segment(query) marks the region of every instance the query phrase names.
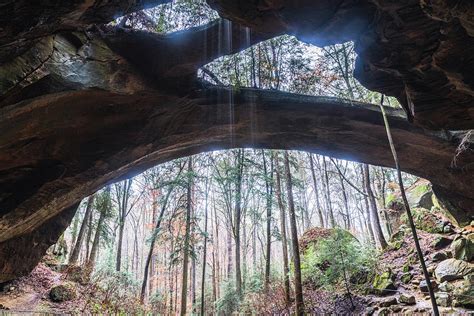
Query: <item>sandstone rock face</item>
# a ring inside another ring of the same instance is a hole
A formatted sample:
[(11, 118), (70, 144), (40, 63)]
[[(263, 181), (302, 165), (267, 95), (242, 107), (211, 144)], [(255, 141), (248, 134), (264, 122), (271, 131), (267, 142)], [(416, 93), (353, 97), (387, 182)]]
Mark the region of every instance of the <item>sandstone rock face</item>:
[[(366, 87), (397, 97), (406, 111), (388, 110), (389, 119), (403, 170), (430, 180), (435, 194), (460, 222), (471, 222), (474, 203), (474, 152), (468, 150), (458, 155), (455, 164), (452, 158), (464, 134), (461, 130), (474, 128), (473, 96), (473, 45), (472, 6), (468, 0), (458, 2), (411, 0), (394, 2), (386, 0), (250, 1), (208, 0), (221, 15), (234, 21), (230, 30), (234, 45), (224, 51), (217, 45), (221, 22), (166, 36), (99, 26), (122, 14), (169, 0), (58, 1), (53, 5), (48, 1), (7, 0), (0, 9), (0, 262), (0, 283), (27, 272), (67, 225), (73, 205), (102, 186), (164, 161), (212, 149), (245, 146), (281, 149), (303, 149), (336, 157), (351, 157), (359, 161), (384, 166), (393, 166), (380, 113), (376, 106), (328, 98), (293, 96), (284, 93), (246, 89), (236, 92), (231, 89), (209, 87), (196, 82), (196, 69), (221, 55), (236, 52), (257, 41), (285, 33), (292, 34), (307, 42), (320, 45), (354, 40), (359, 54), (356, 75)], [(250, 44), (241, 39), (239, 24), (250, 26), (252, 34)], [(235, 122), (229, 122), (228, 102), (233, 97)], [(258, 119), (257, 130), (252, 129), (253, 117)], [(467, 147), (472, 146), (472, 140), (467, 139)]]
[(32, 233), (19, 236), (0, 243), (0, 283), (10, 280), (16, 277), (28, 274), (36, 265), (49, 247), (57, 241), (59, 237), (69, 225), (76, 211), (78, 204), (74, 205), (44, 223)]
[(404, 105), (410, 118), (416, 122), (432, 128), (471, 129), (474, 122), (473, 101), (473, 84), (474, 64), (472, 60), (463, 58), (463, 56), (472, 56), (474, 51), (473, 25), (472, 20), (474, 9), (472, 2), (465, 0), (455, 5), (446, 0), (436, 1), (413, 0), (401, 1), (378, 0), (378, 1), (351, 0), (328, 1), (261, 1), (251, 2), (224, 0), (209, 0), (208, 2), (225, 17), (249, 26), (253, 29), (268, 33), (290, 33), (307, 42), (319, 45), (355, 40), (358, 55), (356, 75), (361, 82), (370, 89), (382, 92), (388, 95), (397, 96)]

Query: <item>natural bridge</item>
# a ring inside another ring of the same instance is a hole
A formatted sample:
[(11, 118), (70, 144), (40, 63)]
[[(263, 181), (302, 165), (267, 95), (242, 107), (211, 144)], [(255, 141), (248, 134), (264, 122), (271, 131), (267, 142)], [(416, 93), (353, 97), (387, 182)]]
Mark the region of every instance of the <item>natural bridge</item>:
[[(395, 2), (383, 0), (293, 1), (277, 0), (243, 1), (209, 0), (209, 4), (225, 19), (204, 26), (164, 35), (103, 25), (121, 15), (166, 2), (162, 0), (130, 1), (60, 1), (61, 8), (21, 0), (8, 1), (0, 6), (0, 282), (27, 273), (68, 225), (80, 200), (109, 183), (133, 175), (161, 162), (209, 150), (242, 147), (282, 149), (298, 149), (381, 166), (394, 167), (379, 106), (337, 98), (296, 95), (277, 91), (213, 86), (197, 79), (197, 69), (221, 56), (238, 52), (258, 42), (283, 34), (291, 34), (308, 43), (322, 45), (354, 41), (358, 56), (355, 76), (368, 88), (397, 98), (405, 110), (387, 109), (402, 170), (430, 180), (440, 200), (446, 204), (458, 221), (469, 222), (474, 216), (474, 156), (472, 139), (465, 139), (465, 151), (456, 153), (465, 131), (474, 128), (474, 7), (470, 1), (433, 1), (411, 0)], [(245, 28), (250, 28), (250, 37), (246, 36)]]

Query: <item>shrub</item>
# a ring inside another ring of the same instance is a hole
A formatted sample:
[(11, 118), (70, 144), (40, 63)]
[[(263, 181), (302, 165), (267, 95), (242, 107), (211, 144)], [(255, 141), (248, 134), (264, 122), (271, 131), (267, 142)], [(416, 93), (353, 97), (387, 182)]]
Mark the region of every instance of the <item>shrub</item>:
[(304, 282), (314, 286), (327, 288), (330, 290), (346, 281), (356, 284), (367, 283), (371, 278), (375, 267), (376, 257), (374, 253), (375, 250), (364, 247), (351, 235), (341, 229), (335, 229), (333, 234), (325, 240), (321, 240), (317, 245), (314, 245), (303, 254), (302, 267), (302, 275)]
[(234, 282), (228, 280), (223, 284), (222, 289), (222, 294), (220, 298), (217, 302), (216, 307), (218, 314), (222, 314), (227, 315), (231, 314), (239, 309), (240, 299), (237, 293)]

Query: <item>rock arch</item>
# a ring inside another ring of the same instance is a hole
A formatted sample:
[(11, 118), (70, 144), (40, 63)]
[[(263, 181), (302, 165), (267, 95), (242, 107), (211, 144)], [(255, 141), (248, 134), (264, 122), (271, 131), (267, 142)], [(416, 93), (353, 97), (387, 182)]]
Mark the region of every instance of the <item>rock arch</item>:
[[(368, 87), (400, 98), (405, 111), (387, 108), (403, 170), (431, 180), (435, 190), (461, 221), (472, 219), (474, 204), (474, 152), (468, 149), (452, 164), (462, 133), (443, 129), (465, 129), (473, 127), (472, 61), (467, 57), (474, 48), (468, 14), (473, 12), (468, 4), (463, 12), (450, 7), (440, 23), (438, 6), (449, 5), (440, 0), (436, 6), (427, 7), (414, 0), (396, 4), (366, 1), (265, 1), (258, 6), (253, 2), (209, 1), (222, 15), (252, 28), (252, 42), (242, 41), (240, 25), (233, 23), (231, 30), (233, 45), (227, 50), (218, 47), (216, 42), (222, 21), (170, 35), (161, 35), (102, 26), (88, 29), (91, 24), (109, 21), (119, 13), (166, 1), (129, 2), (119, 0), (101, 5), (93, 1), (78, 5), (73, 1), (62, 1), (60, 7), (53, 10), (24, 1), (11, 1), (2, 7), (0, 41), (0, 282), (28, 272), (71, 219), (75, 205), (84, 197), (106, 184), (139, 172), (154, 164), (191, 154), (219, 148), (252, 147), (282, 149), (299, 149), (389, 167), (393, 165), (383, 126), (382, 118), (377, 106), (334, 98), (293, 95), (281, 92), (207, 86), (196, 79), (196, 69), (221, 55), (239, 51), (248, 45), (283, 33), (295, 34), (304, 40), (319, 44), (355, 39), (359, 51), (358, 77)], [(25, 253), (24, 246), (34, 242), (38, 246)], [(398, 30), (399, 36), (379, 33), (382, 29), (386, 32)], [(299, 19), (313, 12), (318, 19)], [(20, 24), (18, 18), (30, 20), (26, 25)], [(457, 60), (464, 56), (465, 63), (460, 67)], [(409, 40), (418, 43), (407, 48)], [(232, 109), (234, 120), (228, 120)]]

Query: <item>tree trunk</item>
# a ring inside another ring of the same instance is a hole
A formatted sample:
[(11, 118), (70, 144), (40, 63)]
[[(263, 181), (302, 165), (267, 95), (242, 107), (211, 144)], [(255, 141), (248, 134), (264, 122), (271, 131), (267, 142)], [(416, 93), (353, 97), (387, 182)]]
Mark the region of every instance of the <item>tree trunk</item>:
[(187, 296), (188, 270), (189, 256), (190, 234), (191, 225), (192, 195), (192, 174), (193, 170), (192, 163), (192, 159), (190, 156), (188, 159), (188, 169), (187, 200), (186, 217), (184, 245), (182, 276), (181, 301), (180, 315), (186, 315), (187, 303)]
[[(165, 199), (161, 208), (160, 213), (153, 231), (152, 230), (152, 235), (150, 247), (146, 261), (145, 266), (140, 296), (140, 301), (142, 305), (144, 302), (147, 281), (148, 281), (149, 270), (155, 244), (158, 232), (159, 231), (166, 207), (167, 207), (169, 198), (174, 188), (172, 185), (168, 190), (167, 195), (166, 193)], [(179, 172), (177, 178), (181, 174), (182, 168)], [(152, 202), (156, 205), (156, 201)], [(152, 219), (153, 223), (155, 219)]]
[(88, 262), (90, 255), (90, 247), (93, 231), (93, 222), (92, 224), (93, 218), (93, 212), (90, 212), (87, 227), (88, 231), (87, 233), (86, 244), (86, 248), (85, 257), (83, 258), (83, 262), (86, 263)]
[(343, 196), (343, 200), (345, 211), (345, 215), (344, 213), (345, 219), (345, 228), (346, 230), (350, 230), (351, 226), (350, 212), (349, 211), (348, 199), (342, 175), (339, 172), (339, 177), (341, 188), (341, 189)]
[(232, 263), (233, 259), (232, 252), (232, 234), (231, 230), (233, 230), (229, 227), (228, 226), (227, 239), (227, 272), (227, 279), (230, 279), (232, 274)]
[(206, 272), (207, 250), (207, 245), (208, 217), (208, 193), (209, 189), (208, 182), (208, 178), (206, 178), (206, 185), (205, 202), (204, 235), (203, 257), (202, 262), (202, 266), (201, 289), (201, 303), (200, 316), (204, 316), (205, 308), (204, 294), (205, 288), (205, 276)]
[(288, 203), (289, 210), (290, 216), (290, 224), (292, 240), (293, 248), (294, 279), (295, 287), (296, 315), (304, 315), (304, 307), (302, 287), (299, 246), (298, 242), (296, 217), (294, 203), (293, 199), (292, 182), (289, 160), (289, 155), (286, 150), (284, 156), (287, 187)]
[[(220, 259), (219, 254), (220, 256), (219, 247), (219, 224), (217, 216), (217, 212), (216, 207), (214, 202), (213, 208), (215, 228), (215, 239), (213, 242), (213, 253), (215, 253), (215, 285), (214, 283), (215, 289), (215, 295), (214, 302), (216, 302), (219, 298), (219, 287), (216, 285), (220, 284)], [(213, 201), (215, 201), (214, 198)]]
[(332, 206), (330, 191), (329, 181), (327, 167), (326, 161), (326, 157), (323, 156), (323, 163), (324, 171), (326, 186), (326, 195), (328, 207), (329, 217), (331, 227), (334, 228), (336, 225), (333, 211)]
[[(271, 252), (271, 229), (272, 207), (272, 192), (273, 170), (271, 170), (270, 175), (270, 180), (269, 177), (266, 162), (265, 153), (262, 149), (262, 153), (264, 172), (265, 181), (266, 197), (266, 258), (265, 267), (264, 286), (265, 292), (268, 292), (270, 279)], [(273, 160), (271, 160), (271, 169), (273, 169)]]
[[(122, 250), (123, 238), (125, 223), (126, 218), (128, 209), (128, 201), (131, 187), (133, 179), (129, 179), (123, 182), (123, 187), (119, 187), (123, 190), (121, 197), (121, 201), (119, 201), (119, 233), (117, 249), (116, 262), (116, 271), (120, 271), (121, 269)], [(119, 197), (119, 195), (116, 196)]]
[(242, 200), (241, 192), (242, 188), (242, 183), (243, 161), (244, 154), (243, 150), (238, 150), (238, 171), (236, 185), (236, 194), (234, 226), (235, 250), (235, 269), (236, 287), (236, 291), (239, 298), (242, 296), (242, 287), (241, 264), (241, 245), (240, 234), (241, 222)]
[(439, 316), (439, 312), (434, 291), (426, 265), (421, 247), (419, 241), (416, 229), (408, 200), (406, 194), (404, 186), (397, 153), (395, 147), (391, 133), (389, 124), (383, 105), (383, 94), (382, 97), (380, 107), (383, 117), (386, 130), (387, 136), (396, 167), (398, 181), (402, 197), (406, 210), (408, 219), (412, 233), (414, 239), (415, 245), (425, 279), (432, 304), (433, 312), (435, 316)]
[[(103, 224), (105, 220), (107, 214), (109, 210), (108, 207), (102, 207), (104, 208), (100, 209), (99, 208), (100, 214), (92, 246), (90, 255), (88, 261), (86, 265), (87, 271), (90, 273), (94, 267), (98, 251), (100, 241), (100, 237), (102, 229)], [(107, 199), (110, 199), (110, 187), (107, 187), (105, 193)]]
[(88, 199), (85, 214), (78, 234), (77, 239), (72, 252), (71, 253), (69, 260), (69, 264), (76, 264), (79, 257), (80, 252), (82, 245), (86, 229), (89, 224), (89, 220), (91, 212), (92, 212), (94, 199), (94, 195), (90, 195)]
[(282, 242), (283, 262), (283, 270), (285, 293), (285, 301), (287, 305), (290, 303), (290, 288), (289, 273), (288, 254), (286, 228), (286, 215), (285, 210), (282, 199), (281, 190), (281, 184), (280, 169), (278, 161), (278, 157), (276, 155), (275, 160), (276, 185), (275, 190), (277, 199), (280, 212), (280, 226)]
[(364, 163), (363, 167), (364, 175), (364, 181), (365, 189), (368, 195), (369, 204), (371, 212), (371, 215), (376, 237), (381, 248), (384, 249), (387, 247), (387, 243), (383, 234), (382, 228), (381, 227), (377, 209), (376, 202), (373, 192), (370, 185), (370, 173), (368, 165)]
[[(196, 256), (192, 254), (191, 259), (191, 300), (192, 306), (191, 312), (194, 316), (196, 313), (195, 309), (196, 303)], [(195, 189), (194, 185), (192, 185), (191, 190), (191, 201), (195, 201)], [(190, 253), (194, 254), (195, 253), (195, 249), (194, 240), (190, 244)], [(196, 216), (194, 207), (192, 207), (191, 210), (191, 221), (193, 221)], [(190, 228), (190, 236), (194, 236), (195, 234), (195, 225), (193, 224)]]

